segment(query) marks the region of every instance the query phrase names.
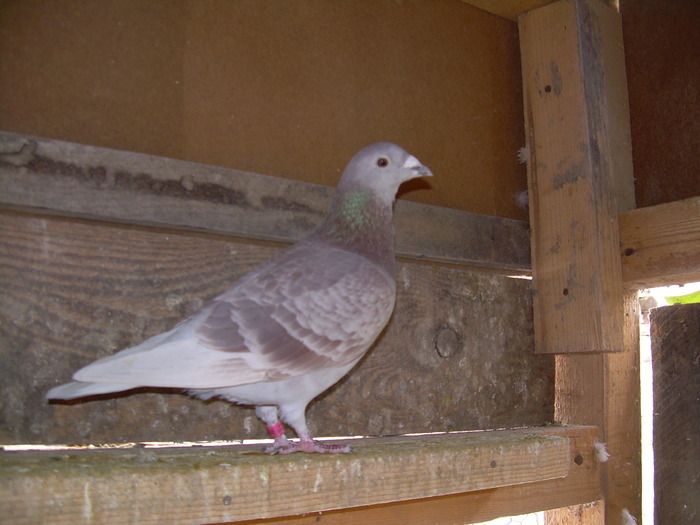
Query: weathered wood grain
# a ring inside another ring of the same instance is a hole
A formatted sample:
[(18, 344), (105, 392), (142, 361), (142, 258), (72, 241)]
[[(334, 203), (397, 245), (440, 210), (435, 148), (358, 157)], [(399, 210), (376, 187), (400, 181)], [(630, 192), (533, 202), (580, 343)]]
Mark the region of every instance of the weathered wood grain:
[[(529, 433), (535, 431), (570, 438), (570, 465), (568, 477), (453, 495), (364, 507), (314, 513), (296, 517), (245, 521), (245, 525), (314, 525), (320, 522), (326, 525), (355, 525), (359, 523), (370, 525), (383, 525), (389, 523), (399, 523), (407, 525), (423, 525), (430, 523), (445, 525), (461, 525), (555, 508), (565, 507), (584, 503), (597, 508), (597, 512), (602, 513), (601, 505), (597, 500), (601, 498), (599, 464), (594, 456), (593, 444), (597, 439), (597, 429), (593, 427), (553, 427), (522, 430)], [(590, 512), (584, 512), (584, 516), (592, 516)]]
[[(533, 234), (533, 275), (538, 301), (535, 306), (536, 342), (546, 351), (563, 352), (556, 356), (555, 418), (565, 424), (597, 424), (612, 456), (603, 472), (605, 511), (588, 516), (597, 523), (620, 523), (623, 508), (639, 517), (641, 468), (639, 393), (639, 319), (636, 293), (623, 291), (617, 221), (619, 214), (634, 208), (633, 178), (620, 14), (597, 0), (564, 0), (522, 15), (519, 20), (529, 147), (533, 151), (528, 165), (531, 187), (531, 223)], [(565, 512), (547, 514), (547, 520), (568, 519)]]
[[(0, 360), (0, 399), (4, 399), (0, 429), (0, 442), (88, 443), (155, 440), (172, 441), (263, 437), (266, 433), (249, 408), (236, 407), (222, 401), (203, 402), (163, 391), (123, 395), (97, 401), (48, 404), (43, 397), (48, 388), (68, 380), (76, 369), (93, 360), (139, 342), (170, 327), (223, 290), (254, 265), (272, 254), (279, 248), (234, 242), (218, 236), (156, 230), (6, 212), (0, 214)], [(551, 356), (536, 356), (533, 351), (530, 281), (492, 273), (476, 272), (457, 267), (402, 262), (399, 266), (397, 309), (383, 337), (352, 374), (310, 406), (308, 416), (313, 432), (318, 435), (382, 435), (404, 433), (538, 425), (553, 419), (553, 361)]]
[[(200, 231), (256, 240), (293, 242), (310, 230), (322, 216), (333, 192), (331, 188), (279, 178), (146, 155), (0, 132), (0, 207), (137, 225), (164, 227), (177, 230)], [(528, 226), (523, 222), (400, 201), (396, 203), (397, 249), (400, 256), (419, 259), (526, 272), (530, 271)], [(695, 274), (697, 205), (694, 199), (678, 203), (626, 211), (619, 216), (624, 284), (629, 287), (671, 284)], [(676, 271), (672, 277), (659, 278), (671, 270)]]
[(634, 207), (631, 148), (619, 14), (597, 1), (567, 0), (528, 12), (519, 19), (528, 143), (531, 153), (528, 168), (532, 244), (533, 280), (536, 291), (535, 309), (537, 352), (570, 352), (622, 351), (623, 345), (620, 327), (622, 323), (622, 284), (617, 217), (620, 212)]
[(290, 515), (473, 491), (564, 478), (577, 466), (572, 456), (570, 440), (562, 436), (519, 430), (368, 439), (352, 441), (355, 451), (349, 455), (329, 456), (300, 454), (284, 457), (272, 457), (260, 453), (255, 446), (225, 447), (182, 450), (134, 450), (44, 453), (32, 452), (1, 453), (0, 458), (0, 513), (13, 517), (13, 523), (25, 524), (49, 521), (53, 523), (207, 523)]
[(653, 428), (654, 458), (654, 510), (657, 523), (696, 523), (700, 517), (700, 500), (698, 496), (700, 489), (700, 399), (700, 303), (657, 308), (651, 311), (651, 337), (654, 409)]
[[(248, 239), (293, 242), (309, 232), (324, 216), (333, 192), (333, 188), (291, 180), (153, 156), (0, 132), (0, 207), (132, 224), (217, 233)], [(404, 201), (396, 203), (397, 254), (404, 257), (525, 271), (529, 269), (528, 223)]]
[(638, 289), (694, 282), (700, 280), (700, 196), (688, 199), (634, 210), (620, 214), (619, 221), (621, 242), (623, 281), (627, 287)]
[(621, 510), (626, 509), (634, 516), (641, 516), (641, 433), (639, 355), (639, 306), (638, 295), (636, 291), (625, 293), (623, 331), (625, 350), (620, 352), (581, 354), (564, 354), (556, 356), (555, 419), (565, 424), (577, 424), (596, 425), (600, 430), (600, 440), (605, 443), (611, 456), (603, 471), (603, 484), (606, 496), (604, 523), (621, 523)]

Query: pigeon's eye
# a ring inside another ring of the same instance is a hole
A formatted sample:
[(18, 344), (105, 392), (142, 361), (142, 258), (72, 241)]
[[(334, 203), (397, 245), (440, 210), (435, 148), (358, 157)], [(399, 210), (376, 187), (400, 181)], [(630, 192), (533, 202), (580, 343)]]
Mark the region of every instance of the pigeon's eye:
[(383, 168), (389, 165), (389, 162), (387, 158), (383, 157), (382, 157), (377, 160), (377, 166), (381, 168)]

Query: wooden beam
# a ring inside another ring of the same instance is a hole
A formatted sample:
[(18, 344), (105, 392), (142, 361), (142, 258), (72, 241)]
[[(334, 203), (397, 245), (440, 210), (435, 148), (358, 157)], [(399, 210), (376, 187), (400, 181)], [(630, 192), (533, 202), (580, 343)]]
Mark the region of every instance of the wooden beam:
[(605, 520), (589, 523), (624, 524), (622, 513), (624, 509), (639, 520), (641, 513), (641, 426), (639, 360), (639, 304), (636, 292), (625, 292), (624, 310), (625, 322), (622, 329), (626, 349), (622, 352), (583, 354), (564, 354), (556, 356), (555, 419), (566, 424), (597, 424), (601, 430), (600, 440), (606, 444), (611, 459), (602, 468), (605, 509)]
[[(223, 234), (240, 238), (291, 243), (308, 233), (324, 216), (333, 192), (329, 187), (286, 179), (153, 156), (0, 132), (0, 206), (11, 209), (146, 226)], [(397, 255), (403, 257), (520, 271), (530, 268), (528, 223), (398, 200), (395, 209)]]
[[(291, 243), (298, 239), (317, 223), (331, 198), (332, 188), (279, 178), (146, 155), (0, 132), (0, 207), (120, 223), (219, 233), (235, 237)], [(529, 272), (529, 227), (525, 222), (400, 201), (396, 204), (397, 248), (400, 255), (411, 258)], [(627, 211), (619, 215), (623, 282), (626, 287), (638, 288), (698, 280), (699, 237), (698, 198)], [(108, 182), (119, 174), (119, 189)], [(249, 206), (245, 202), (256, 202), (261, 207)], [(134, 170), (139, 176), (127, 175)], [(196, 181), (200, 189), (194, 192)]]
[(627, 287), (638, 289), (700, 281), (700, 196), (684, 200), (630, 211), (621, 214), (619, 218), (621, 244), (623, 281)]
[[(621, 28), (618, 14), (596, 1), (567, 0), (552, 4), (520, 16), (520, 31), (527, 135), (530, 158), (528, 164), (533, 282), (535, 289), (535, 334), (537, 351), (545, 353), (622, 351), (622, 285), (617, 218), (618, 212), (634, 206), (628, 116), (621, 42)], [(630, 179), (626, 185), (618, 186), (619, 179)], [(626, 120), (626, 131), (619, 125)]]
[(459, 525), (490, 520), (501, 517), (525, 514), (551, 508), (556, 508), (582, 504), (600, 509), (600, 468), (592, 450), (597, 438), (597, 430), (593, 427), (534, 428), (528, 430), (565, 436), (571, 440), (570, 455), (571, 466), (567, 477), (545, 481), (440, 497), (319, 513), (296, 517), (249, 522), (244, 525), (316, 525), (320, 522), (326, 525), (354, 525), (358, 523), (374, 524), (397, 523), (408, 525), (422, 525), (429, 523), (444, 525)]
[[(552, 428), (379, 438), (351, 441), (356, 450), (351, 454), (335, 456), (297, 454), (285, 457), (260, 454), (258, 445), (180, 450), (164, 449), (107, 450), (101, 451), (3, 452), (0, 456), (0, 513), (13, 518), (13, 523), (25, 524), (49, 521), (53, 523), (156, 523), (223, 522), (324, 511), (471, 491), (482, 491), (523, 484), (561, 483), (572, 491), (579, 502), (598, 497), (597, 470), (591, 439), (595, 439), (595, 429)], [(526, 485), (524, 494), (534, 494), (532, 485)]]
[[(634, 207), (631, 147), (620, 15), (597, 0), (563, 0), (519, 17), (528, 144), (531, 151), (529, 169), (534, 284), (540, 299), (534, 314), (538, 321), (536, 343), (548, 352), (561, 352), (556, 357), (555, 419), (567, 424), (595, 424), (601, 427), (601, 439), (607, 443), (611, 458), (603, 467), (604, 515), (591, 516), (591, 523), (622, 523), (623, 511), (639, 518), (641, 510), (641, 469), (639, 391), (639, 310), (636, 292), (623, 292), (620, 262), (617, 216)], [(552, 522), (570, 523), (565, 510), (547, 514)]]
[(518, 16), (526, 12), (544, 6), (556, 0), (511, 0), (507, 1), (499, 0), (462, 0), (466, 3), (493, 14), (510, 20), (517, 21)]

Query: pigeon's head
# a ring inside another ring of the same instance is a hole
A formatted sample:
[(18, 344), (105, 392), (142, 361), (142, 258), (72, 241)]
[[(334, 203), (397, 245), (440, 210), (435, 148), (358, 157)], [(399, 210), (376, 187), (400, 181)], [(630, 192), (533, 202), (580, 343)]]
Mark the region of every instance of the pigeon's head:
[(393, 201), (400, 185), (404, 182), (418, 177), (431, 176), (432, 172), (415, 158), (400, 147), (394, 144), (386, 142), (380, 142), (368, 146), (359, 151), (350, 161), (343, 174), (338, 189), (362, 188), (371, 191), (381, 198), (386, 200)]

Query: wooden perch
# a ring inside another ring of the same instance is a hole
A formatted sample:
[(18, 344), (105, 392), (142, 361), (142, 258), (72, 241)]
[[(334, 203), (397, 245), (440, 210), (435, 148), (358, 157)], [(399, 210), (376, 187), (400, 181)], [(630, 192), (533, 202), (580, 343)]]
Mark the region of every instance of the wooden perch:
[(53, 523), (162, 523), (223, 522), (306, 513), (520, 485), (524, 483), (558, 483), (562, 494), (581, 502), (594, 500), (599, 495), (598, 468), (593, 456), (594, 428), (572, 428), (531, 429), (375, 438), (352, 441), (355, 453), (331, 456), (299, 454), (283, 457), (260, 454), (258, 445), (227, 447), (179, 449), (142, 449), (69, 452), (3, 452), (0, 456), (0, 511), (17, 525), (49, 521)]

